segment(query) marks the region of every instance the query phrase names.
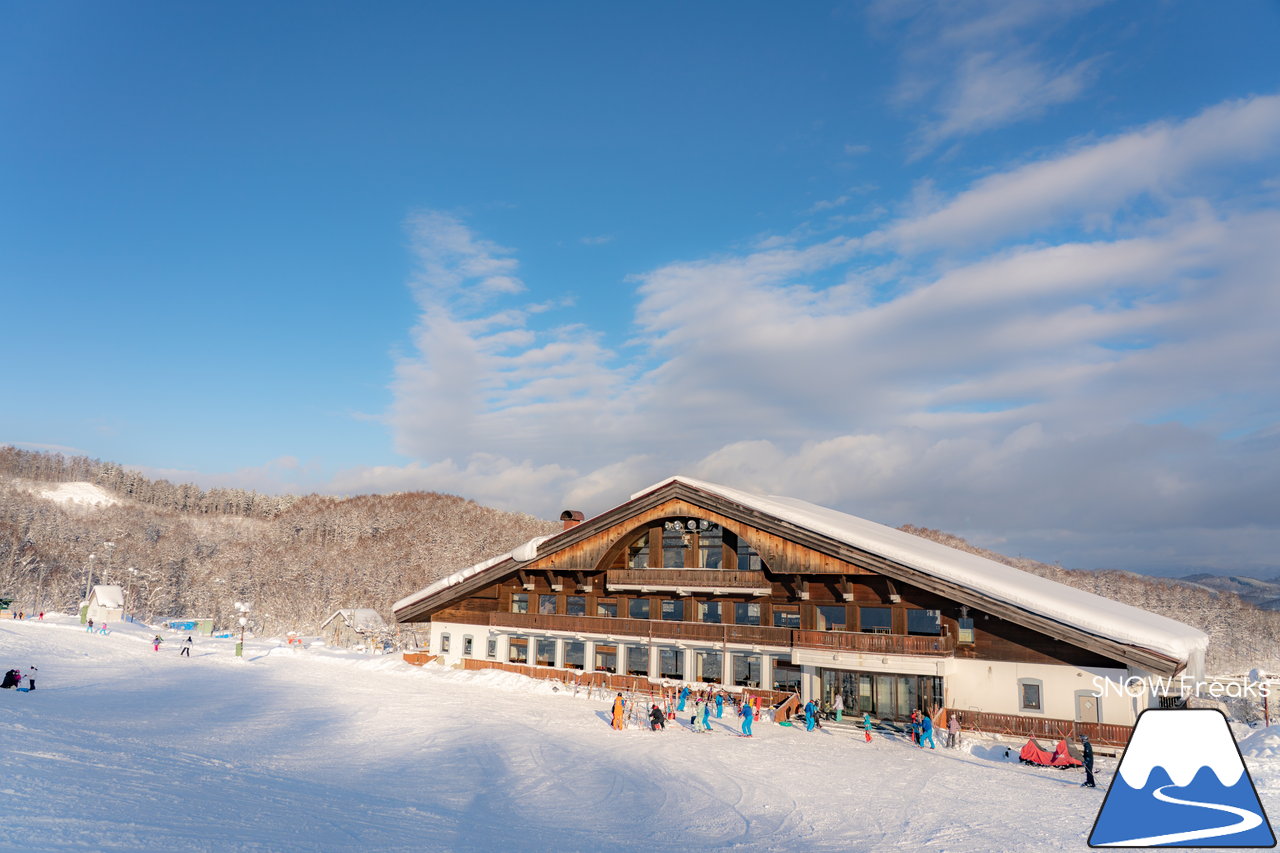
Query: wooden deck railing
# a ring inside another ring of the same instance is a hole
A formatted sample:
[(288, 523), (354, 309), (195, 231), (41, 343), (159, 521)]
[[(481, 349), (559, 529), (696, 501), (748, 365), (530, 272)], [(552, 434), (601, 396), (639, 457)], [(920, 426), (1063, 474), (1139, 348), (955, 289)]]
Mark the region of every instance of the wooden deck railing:
[(1096, 746), (1109, 746), (1124, 747), (1128, 742), (1133, 727), (1127, 725), (1079, 722), (1070, 720), (984, 712), (950, 708), (946, 711), (948, 718), (959, 713), (963, 731), (978, 731), (1018, 738), (1035, 738), (1054, 742), (1064, 739), (1074, 743), (1078, 742), (1080, 734), (1087, 734)]
[(606, 585), (612, 587), (667, 589), (676, 588), (694, 590), (737, 590), (748, 589), (771, 590), (771, 584), (762, 571), (725, 571), (710, 569), (612, 569), (607, 572)]
[(793, 643), (797, 647), (877, 654), (949, 656), (954, 653), (954, 638), (948, 635), (928, 636), (914, 636), (887, 634), (828, 631), (794, 630)]

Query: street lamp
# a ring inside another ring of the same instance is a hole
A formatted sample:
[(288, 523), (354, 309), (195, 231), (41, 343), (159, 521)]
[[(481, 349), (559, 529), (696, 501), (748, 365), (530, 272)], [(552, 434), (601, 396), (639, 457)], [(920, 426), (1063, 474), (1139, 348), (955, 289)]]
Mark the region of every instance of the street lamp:
[(240, 627), (240, 639), (236, 646), (235, 654), (239, 657), (243, 657), (243, 650), (244, 634), (248, 619), (248, 615), (251, 609), (251, 604), (240, 602), (235, 602), (235, 608), (241, 614), (237, 620)]
[(129, 607), (127, 606), (131, 603), (131, 592), (132, 584), (137, 575), (138, 569), (134, 567), (127, 568), (128, 578), (125, 595), (125, 612), (124, 616), (125, 620), (130, 622), (134, 621), (129, 614)]

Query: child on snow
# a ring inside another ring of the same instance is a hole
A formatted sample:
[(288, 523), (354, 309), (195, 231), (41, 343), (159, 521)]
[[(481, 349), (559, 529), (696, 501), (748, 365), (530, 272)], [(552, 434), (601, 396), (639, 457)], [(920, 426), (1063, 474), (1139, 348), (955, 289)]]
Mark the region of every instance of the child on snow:
[(157, 635), (153, 639), (153, 647), (154, 651), (158, 652), (160, 644), (163, 642), (163, 638)]

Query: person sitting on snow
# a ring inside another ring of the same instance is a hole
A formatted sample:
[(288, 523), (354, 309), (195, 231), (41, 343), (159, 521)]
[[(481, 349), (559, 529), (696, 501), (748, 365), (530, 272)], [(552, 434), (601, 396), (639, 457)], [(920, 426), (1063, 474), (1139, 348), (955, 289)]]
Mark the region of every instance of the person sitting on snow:
[(665, 715), (657, 704), (653, 704), (650, 714), (651, 728), (654, 732), (665, 728)]

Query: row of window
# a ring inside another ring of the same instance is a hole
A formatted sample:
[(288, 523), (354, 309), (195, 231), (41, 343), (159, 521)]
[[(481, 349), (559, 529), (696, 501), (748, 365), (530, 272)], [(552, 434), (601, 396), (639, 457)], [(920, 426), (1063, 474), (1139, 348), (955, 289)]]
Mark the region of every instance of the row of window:
[[(540, 615), (587, 616), (587, 597), (582, 595), (565, 595), (563, 614), (560, 610), (561, 595), (551, 594), (511, 593), (511, 613), (529, 613), (531, 604)], [(731, 612), (734, 625), (761, 626), (762, 605), (758, 602), (736, 602), (696, 601), (696, 621), (720, 625)], [(682, 599), (629, 598), (621, 600), (624, 616), (633, 619), (675, 621), (686, 621), (686, 602)], [(859, 631), (875, 633), (890, 633), (892, 628), (892, 609), (888, 607), (858, 606)], [(815, 605), (815, 630), (850, 631), (848, 609), (843, 605)], [(907, 634), (920, 635), (938, 635), (941, 631), (940, 610), (907, 609)], [(799, 605), (775, 605), (771, 607), (773, 627), (799, 629), (801, 625)], [(620, 600), (596, 600), (594, 616), (614, 618), (619, 616)], [(973, 620), (968, 621), (971, 633)]]
[[(763, 660), (770, 657), (771, 689), (789, 691), (799, 690), (801, 668), (790, 663), (789, 656), (713, 651), (694, 651), (691, 672), (687, 673), (685, 651), (675, 647), (657, 647), (656, 665), (651, 673), (650, 646), (596, 643), (593, 652), (593, 670), (602, 672), (714, 683), (728, 683), (746, 687), (761, 688)], [(586, 642), (548, 638), (510, 637), (508, 641), (507, 662), (551, 667), (557, 665), (557, 645), (563, 642), (563, 668), (586, 670)], [(474, 637), (463, 636), (462, 656), (475, 657)], [(486, 659), (497, 659), (498, 641), (492, 637), (487, 640)], [(447, 633), (441, 635), (440, 654), (448, 654), (451, 647), (451, 637)], [(729, 670), (725, 669), (725, 657), (729, 657)], [(727, 682), (723, 680), (726, 673), (732, 678)]]

